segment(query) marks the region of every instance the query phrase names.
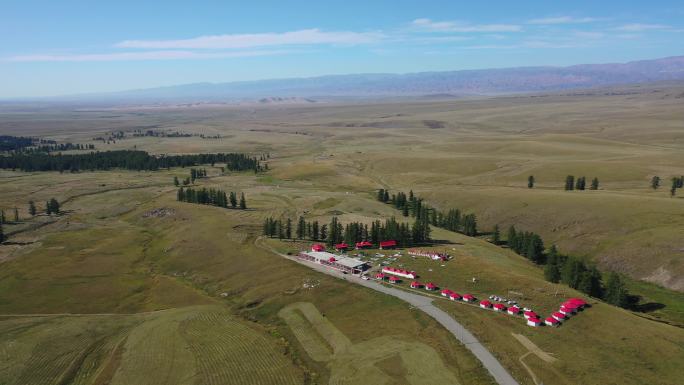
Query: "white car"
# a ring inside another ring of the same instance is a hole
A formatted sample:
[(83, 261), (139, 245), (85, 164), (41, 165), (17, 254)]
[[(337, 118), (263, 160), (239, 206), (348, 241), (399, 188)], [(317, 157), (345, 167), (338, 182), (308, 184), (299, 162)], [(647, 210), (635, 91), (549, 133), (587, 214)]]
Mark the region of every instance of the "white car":
[(363, 275), (361, 278), (364, 280), (369, 280), (370, 279), (367, 275)]

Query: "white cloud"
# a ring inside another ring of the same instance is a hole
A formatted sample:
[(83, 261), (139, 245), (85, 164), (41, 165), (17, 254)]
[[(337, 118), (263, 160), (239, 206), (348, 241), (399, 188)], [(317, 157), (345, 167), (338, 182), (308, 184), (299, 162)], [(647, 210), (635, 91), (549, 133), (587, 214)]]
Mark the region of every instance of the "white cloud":
[(42, 54), (14, 56), (4, 59), (4, 61), (17, 62), (96, 62), (119, 61), (148, 61), (153, 60), (212, 59), (238, 57), (249, 57), (275, 55), (291, 53), (293, 51), (279, 50), (244, 51), (234, 52), (198, 52), (170, 50), (172, 51), (125, 52), (97, 54)]
[(616, 30), (621, 31), (638, 32), (652, 30), (664, 30), (672, 28), (668, 25), (656, 24), (651, 24), (633, 23), (631, 24), (627, 24), (614, 28)]
[(177, 40), (129, 40), (120, 42), (115, 46), (123, 48), (162, 49), (234, 49), (272, 46), (327, 44), (355, 45), (372, 43), (382, 39), (383, 34), (375, 32), (352, 32), (348, 31), (326, 32), (316, 29), (301, 30), (279, 33), (233, 34), (202, 36), (194, 38)]
[(595, 18), (589, 17), (577, 18), (569, 16), (561, 16), (557, 17), (552, 17), (532, 19), (527, 21), (527, 24), (542, 25), (568, 24), (580, 24), (596, 22), (604, 19), (599, 18)]
[(465, 33), (470, 32), (518, 32), (522, 30), (522, 26), (511, 24), (471, 24), (449, 21), (437, 22), (427, 18), (414, 19), (411, 25), (415, 28), (432, 32), (461, 32)]

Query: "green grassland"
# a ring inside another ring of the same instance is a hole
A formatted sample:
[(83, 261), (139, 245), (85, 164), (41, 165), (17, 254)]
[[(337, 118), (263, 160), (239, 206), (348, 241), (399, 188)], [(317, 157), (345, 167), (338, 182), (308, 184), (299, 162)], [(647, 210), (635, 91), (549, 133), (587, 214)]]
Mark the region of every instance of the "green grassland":
[[(374, 200), (374, 189), (413, 190), (434, 206), (475, 212), (484, 231), (496, 224), (534, 231), (567, 251), (631, 276), (630, 289), (657, 307), (640, 314), (591, 301), (593, 306), (557, 328), (528, 329), (520, 319), (443, 300), (436, 301), (482, 340), (521, 383), (603, 384), (610, 383), (678, 383), (684, 354), (684, 308), (683, 199), (669, 197), (667, 177), (684, 174), (684, 99), (674, 97), (682, 90), (664, 86), (609, 94), (528, 96), (463, 101), (271, 107), (179, 108), (62, 111), (0, 112), (0, 132), (84, 143), (111, 130), (132, 130), (147, 127), (223, 136), (219, 139), (185, 138), (128, 138), (109, 144), (94, 142), (99, 150), (136, 148), (156, 153), (229, 152), (271, 153), (267, 174), (225, 173), (208, 166), (209, 178), (197, 180), (198, 185), (246, 193), (249, 209), (242, 211), (176, 202), (172, 176), (186, 177), (188, 169), (141, 172), (24, 173), (0, 170), (0, 207), (7, 213), (19, 206), (21, 221), (3, 226), (11, 239), (0, 248), (0, 374), (0, 384), (248, 383), (362, 383), (370, 376), (389, 383), (416, 383), (411, 373), (428, 367), (432, 384), (446, 378), (462, 384), (489, 384), (492, 380), (471, 354), (432, 319), (398, 300), (317, 273), (265, 251), (254, 244), (266, 216), (327, 220), (337, 214), (343, 222), (382, 219), (401, 213)], [(543, 281), (541, 270), (511, 252), (476, 239), (436, 229), (432, 234), (455, 259), (444, 264), (401, 256), (397, 263), (417, 270), (424, 279), (481, 297), (491, 294), (514, 297), (545, 315), (575, 291)], [(311, 321), (299, 316), (291, 325), (278, 314), (295, 303), (309, 303), (355, 347), (379, 362), (369, 367), (355, 348), (340, 354), (347, 367), (333, 366), (319, 356), (333, 356), (322, 337), (303, 333)], [(28, 218), (27, 203), (30, 198), (41, 206), (53, 196), (61, 202), (65, 215)], [(600, 178), (599, 191), (561, 191), (566, 174)], [(544, 362), (511, 334), (521, 334), (558, 361)], [(268, 241), (281, 251), (295, 251), (309, 243)], [(433, 366), (415, 369), (406, 363), (419, 357), (434, 357)], [(648, 186), (651, 175), (661, 175), (665, 185), (654, 192)], [(344, 382), (338, 371), (364, 373)], [(525, 188), (528, 174), (539, 181), (534, 189)], [(376, 349), (373, 341), (380, 341), (387, 349)]]

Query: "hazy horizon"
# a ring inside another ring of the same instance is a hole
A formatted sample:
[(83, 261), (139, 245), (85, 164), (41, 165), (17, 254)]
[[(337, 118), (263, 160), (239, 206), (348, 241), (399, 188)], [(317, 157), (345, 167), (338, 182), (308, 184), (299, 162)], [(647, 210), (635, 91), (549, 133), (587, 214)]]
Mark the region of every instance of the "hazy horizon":
[(214, 83), (369, 73), (407, 73), (536, 66), (564, 66), (580, 64), (625, 62), (680, 55), (684, 52), (684, 6), (672, 0), (646, 4), (617, 2), (558, 4), (536, 1), (517, 4), (498, 2), (483, 5), (436, 2), (415, 4), (380, 1), (369, 4), (356, 1), (319, 4), (301, 1), (285, 4), (271, 1), (236, 5), (211, 2), (188, 7), (180, 2), (167, 2), (162, 6), (124, 1), (113, 4), (93, 4), (80, 1), (56, 4), (46, 1), (29, 1), (7, 6), (0, 19), (0, 32), (13, 38), (7, 39), (0, 54), (0, 99), (110, 92), (207, 82)]

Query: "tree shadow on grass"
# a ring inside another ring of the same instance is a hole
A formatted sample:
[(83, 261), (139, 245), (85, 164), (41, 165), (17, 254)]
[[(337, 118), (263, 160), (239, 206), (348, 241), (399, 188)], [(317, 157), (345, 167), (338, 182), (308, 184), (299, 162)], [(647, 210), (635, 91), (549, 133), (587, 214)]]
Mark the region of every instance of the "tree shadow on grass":
[(643, 298), (638, 295), (628, 295), (628, 308), (633, 311), (638, 312), (645, 313), (649, 313), (655, 311), (660, 310), (666, 307), (666, 305), (661, 303), (655, 302), (647, 302), (641, 303)]

